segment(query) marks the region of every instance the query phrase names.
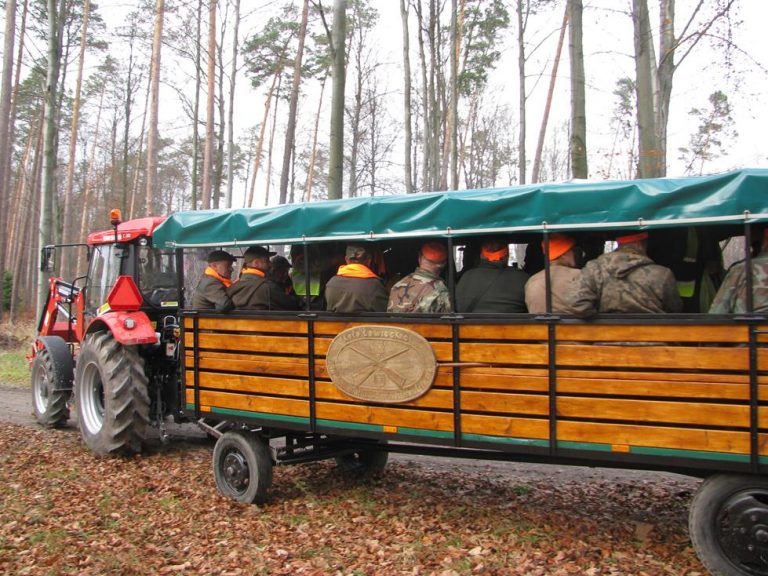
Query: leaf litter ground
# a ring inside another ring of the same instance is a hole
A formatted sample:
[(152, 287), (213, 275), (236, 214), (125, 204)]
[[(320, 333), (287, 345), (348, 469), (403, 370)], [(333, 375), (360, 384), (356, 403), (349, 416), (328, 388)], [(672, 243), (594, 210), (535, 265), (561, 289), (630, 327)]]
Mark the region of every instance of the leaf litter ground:
[(263, 507), (240, 505), (217, 494), (211, 471), (212, 444), (172, 443), (135, 458), (94, 458), (71, 431), (39, 430), (0, 423), (0, 573), (25, 575), (184, 574), (239, 575), (428, 575), (487, 574), (534, 575), (699, 575), (705, 573), (691, 548), (686, 527), (687, 509), (695, 481), (670, 475), (657, 481), (574, 479), (543, 476), (516, 481), (463, 467), (423, 466), (413, 462), (392, 462), (381, 477), (364, 481), (347, 477), (330, 462), (276, 468), (269, 500)]

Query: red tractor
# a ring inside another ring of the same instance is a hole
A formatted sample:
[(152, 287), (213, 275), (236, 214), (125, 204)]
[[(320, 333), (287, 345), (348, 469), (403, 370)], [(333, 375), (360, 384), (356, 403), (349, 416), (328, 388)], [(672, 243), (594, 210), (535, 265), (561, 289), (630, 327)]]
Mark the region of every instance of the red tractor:
[(67, 422), (73, 402), (76, 407), (80, 431), (87, 446), (98, 455), (139, 452), (153, 425), (163, 430), (165, 418), (171, 414), (179, 421), (178, 352), (179, 327), (177, 318), (182, 296), (175, 252), (152, 248), (152, 232), (165, 218), (143, 218), (120, 223), (119, 210), (111, 213), (112, 230), (90, 234), (85, 245), (51, 245), (43, 248), (41, 271), (52, 271), (56, 248), (86, 246), (88, 251), (88, 273), (68, 283), (61, 278), (50, 278), (48, 295), (30, 357), (33, 407), (38, 423), (50, 427), (59, 427)]

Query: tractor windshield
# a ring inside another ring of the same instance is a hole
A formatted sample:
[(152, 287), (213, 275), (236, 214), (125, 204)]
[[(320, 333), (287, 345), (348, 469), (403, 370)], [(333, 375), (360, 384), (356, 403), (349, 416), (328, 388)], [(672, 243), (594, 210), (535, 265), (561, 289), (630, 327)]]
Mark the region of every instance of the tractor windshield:
[(91, 255), (89, 276), (87, 290), (87, 307), (89, 311), (96, 310), (107, 301), (107, 297), (121, 272), (121, 264), (124, 258), (127, 246), (123, 244), (104, 244), (94, 246)]
[(140, 290), (146, 302), (156, 307), (177, 307), (179, 295), (174, 253), (170, 250), (155, 249), (149, 246), (139, 246), (138, 261), (138, 281)]

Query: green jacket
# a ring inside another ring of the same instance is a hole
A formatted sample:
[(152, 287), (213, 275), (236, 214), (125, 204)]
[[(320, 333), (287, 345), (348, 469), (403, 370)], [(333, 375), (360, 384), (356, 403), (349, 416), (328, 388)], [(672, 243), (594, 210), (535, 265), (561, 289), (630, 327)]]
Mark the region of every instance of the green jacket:
[(273, 279), (252, 274), (243, 274), (238, 281), (234, 282), (227, 291), (236, 309), (265, 310), (299, 310), (299, 301), (295, 296), (286, 293), (284, 288), (277, 284)]
[(325, 287), (326, 309), (330, 311), (346, 313), (359, 312), (381, 312), (386, 311), (388, 299), (386, 289), (379, 278), (357, 278), (345, 277), (336, 275), (329, 280)]
[(520, 269), (509, 267), (503, 262), (491, 262), (481, 258), (480, 264), (475, 268), (470, 269), (463, 273), (456, 287), (456, 303), (458, 312), (497, 313), (523, 313), (527, 312), (524, 288), (529, 276)]
[(193, 297), (192, 303), (192, 307), (196, 309), (202, 309), (215, 310), (219, 312), (229, 312), (233, 307), (232, 301), (227, 293), (227, 289), (221, 281), (211, 276), (204, 275), (198, 284)]

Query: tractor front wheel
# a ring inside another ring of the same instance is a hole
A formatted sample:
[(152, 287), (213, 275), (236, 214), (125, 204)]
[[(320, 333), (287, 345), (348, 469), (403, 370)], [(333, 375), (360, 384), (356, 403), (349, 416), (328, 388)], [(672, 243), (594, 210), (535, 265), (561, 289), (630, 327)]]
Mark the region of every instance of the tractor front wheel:
[(39, 424), (52, 428), (64, 426), (69, 418), (70, 413), (68, 404), (72, 394), (73, 366), (73, 360), (68, 346), (62, 338), (55, 336), (39, 337), (39, 346), (32, 364), (32, 402), (34, 414)]

